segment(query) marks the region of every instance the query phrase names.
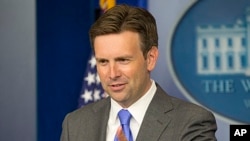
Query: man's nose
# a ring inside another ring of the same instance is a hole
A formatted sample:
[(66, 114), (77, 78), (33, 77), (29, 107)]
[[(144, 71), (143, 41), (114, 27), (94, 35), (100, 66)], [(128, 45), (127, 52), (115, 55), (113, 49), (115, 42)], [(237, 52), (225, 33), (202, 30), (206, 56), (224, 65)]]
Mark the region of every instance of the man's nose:
[(116, 63), (112, 63), (114, 64), (110, 64), (109, 75), (110, 79), (117, 79), (120, 75), (121, 74), (118, 66)]

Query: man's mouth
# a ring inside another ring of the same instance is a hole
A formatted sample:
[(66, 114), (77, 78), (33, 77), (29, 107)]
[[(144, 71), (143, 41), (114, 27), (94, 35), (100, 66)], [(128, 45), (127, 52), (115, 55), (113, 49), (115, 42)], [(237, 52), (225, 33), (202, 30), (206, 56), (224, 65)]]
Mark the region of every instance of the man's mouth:
[(125, 87), (125, 83), (120, 83), (122, 84), (113, 84), (109, 85), (112, 91), (120, 91), (124, 89)]
[(114, 85), (110, 85), (113, 87), (118, 87), (124, 84), (116, 84)]

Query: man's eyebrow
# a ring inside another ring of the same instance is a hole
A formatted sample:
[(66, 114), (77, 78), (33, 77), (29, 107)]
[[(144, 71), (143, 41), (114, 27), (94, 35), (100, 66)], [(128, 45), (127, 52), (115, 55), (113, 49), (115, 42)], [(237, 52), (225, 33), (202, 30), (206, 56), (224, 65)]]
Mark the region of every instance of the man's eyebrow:
[(133, 57), (129, 55), (123, 55), (125, 56), (121, 56), (114, 58), (117, 59), (128, 59)]
[[(123, 56), (119, 56), (114, 58), (115, 60), (120, 59), (128, 59), (133, 58), (133, 57), (129, 55), (125, 55)], [(108, 60), (110, 59), (100, 57), (96, 57), (96, 60)]]
[(96, 58), (96, 61), (100, 61), (107, 60), (109, 59), (101, 58)]

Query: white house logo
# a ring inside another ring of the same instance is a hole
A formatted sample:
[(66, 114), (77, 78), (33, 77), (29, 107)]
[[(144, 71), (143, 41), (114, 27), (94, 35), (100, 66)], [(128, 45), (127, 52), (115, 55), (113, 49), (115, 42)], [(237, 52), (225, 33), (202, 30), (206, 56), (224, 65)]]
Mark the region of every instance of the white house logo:
[(186, 11), (176, 25), (169, 43), (167, 54), (169, 62), (168, 64), (177, 85), (187, 98), (192, 101), (203, 105), (223, 117), (232, 120), (245, 123), (250, 123), (250, 0), (219, 0), (203, 0), (195, 3)]

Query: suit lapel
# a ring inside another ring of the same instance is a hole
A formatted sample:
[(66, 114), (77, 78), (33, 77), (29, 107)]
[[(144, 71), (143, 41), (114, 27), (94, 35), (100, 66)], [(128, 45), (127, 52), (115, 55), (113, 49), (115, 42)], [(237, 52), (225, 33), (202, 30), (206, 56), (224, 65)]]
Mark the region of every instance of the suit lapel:
[(96, 125), (95, 129), (99, 130), (98, 131), (94, 133), (97, 134), (94, 136), (98, 137), (98, 140), (96, 141), (102, 141), (106, 140), (106, 135), (107, 123), (109, 118), (110, 106), (110, 98), (108, 98), (104, 100), (103, 103), (99, 104), (94, 107), (93, 108), (94, 111), (96, 116), (94, 117), (92, 118), (94, 118), (96, 123), (94, 124)]
[(160, 137), (162, 133), (168, 125), (170, 123), (171, 119), (168, 115), (167, 113), (173, 109), (170, 99), (167, 95), (158, 84), (156, 93), (151, 102), (144, 117), (143, 121), (141, 126), (136, 140), (140, 141), (143, 140), (152, 140), (156, 141)]

